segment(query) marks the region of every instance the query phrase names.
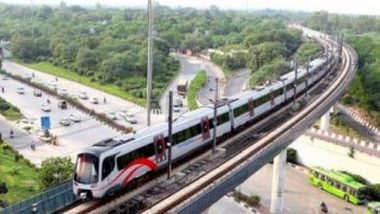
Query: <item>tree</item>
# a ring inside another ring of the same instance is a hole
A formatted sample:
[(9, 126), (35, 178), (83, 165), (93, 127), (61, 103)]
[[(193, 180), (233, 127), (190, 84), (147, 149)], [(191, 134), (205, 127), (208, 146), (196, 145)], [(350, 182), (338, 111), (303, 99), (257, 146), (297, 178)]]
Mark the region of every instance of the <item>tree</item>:
[(41, 167), (39, 171), (40, 181), (43, 187), (47, 188), (55, 186), (72, 177), (74, 166), (69, 157), (59, 157), (55, 158), (50, 158), (42, 162)]
[(249, 64), (251, 69), (254, 70), (258, 69), (265, 64), (266, 64), (276, 59), (280, 58), (285, 51), (285, 47), (281, 44), (277, 42), (265, 42), (258, 45), (253, 46), (249, 51), (248, 57), (249, 55), (248, 62)]

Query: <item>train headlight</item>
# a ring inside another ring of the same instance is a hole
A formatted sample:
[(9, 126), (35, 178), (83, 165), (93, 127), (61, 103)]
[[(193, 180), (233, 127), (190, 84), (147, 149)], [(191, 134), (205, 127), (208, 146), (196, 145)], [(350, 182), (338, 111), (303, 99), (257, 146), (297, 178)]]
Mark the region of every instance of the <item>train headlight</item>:
[(87, 197), (87, 192), (81, 192), (79, 196), (81, 199), (85, 200)]

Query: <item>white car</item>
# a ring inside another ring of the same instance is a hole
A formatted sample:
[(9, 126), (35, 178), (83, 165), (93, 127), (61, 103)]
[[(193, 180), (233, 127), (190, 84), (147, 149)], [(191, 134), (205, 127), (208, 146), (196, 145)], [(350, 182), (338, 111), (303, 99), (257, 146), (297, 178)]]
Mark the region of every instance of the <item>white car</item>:
[(60, 89), (59, 89), (57, 93), (62, 96), (68, 96), (68, 92), (67, 89), (62, 88)]
[(25, 91), (23, 87), (18, 87), (17, 89), (17, 93), (20, 94), (25, 94)]
[(129, 113), (128, 113), (126, 117), (125, 116), (126, 121), (132, 124), (137, 124), (137, 121), (133, 114)]
[(90, 102), (94, 104), (98, 104), (99, 102), (97, 97), (92, 97), (90, 100)]
[(81, 117), (79, 115), (71, 114), (70, 116), (70, 120), (74, 122), (81, 122)]
[(41, 105), (41, 110), (45, 112), (50, 112), (51, 110), (50, 105), (45, 103)]
[(127, 110), (120, 110), (122, 111), (118, 111), (118, 113), (117, 113), (119, 117), (124, 118), (127, 116), (128, 112)]
[(80, 92), (79, 94), (79, 98), (83, 99), (84, 100), (88, 99), (88, 96), (86, 92)]
[(105, 113), (106, 117), (112, 120), (117, 120), (118, 117), (117, 116), (115, 112), (109, 112)]

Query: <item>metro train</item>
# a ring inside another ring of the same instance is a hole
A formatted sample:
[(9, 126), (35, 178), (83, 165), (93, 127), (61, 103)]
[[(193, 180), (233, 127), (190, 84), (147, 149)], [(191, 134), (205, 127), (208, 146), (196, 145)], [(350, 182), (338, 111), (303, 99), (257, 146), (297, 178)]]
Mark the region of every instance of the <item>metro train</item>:
[[(141, 130), (115, 138), (103, 140), (80, 152), (77, 157), (73, 182), (73, 191), (76, 196), (91, 198), (101, 198), (107, 195), (112, 194), (122, 189), (129, 183), (151, 172), (164, 168), (168, 161), (167, 157), (168, 127), (167, 121)], [(325, 53), (324, 55), (310, 62), (309, 71), (305, 68), (299, 68), (297, 72), (292, 71), (283, 75), (277, 80), (251, 90), (247, 90), (219, 105), (217, 109), (217, 116), (216, 133), (217, 139), (232, 132), (247, 123), (259, 118), (293, 99), (324, 77), (329, 70), (339, 62), (333, 53)], [(212, 143), (214, 126), (213, 121), (213, 107), (208, 106), (186, 113), (173, 122), (172, 129), (172, 158), (174, 162)]]

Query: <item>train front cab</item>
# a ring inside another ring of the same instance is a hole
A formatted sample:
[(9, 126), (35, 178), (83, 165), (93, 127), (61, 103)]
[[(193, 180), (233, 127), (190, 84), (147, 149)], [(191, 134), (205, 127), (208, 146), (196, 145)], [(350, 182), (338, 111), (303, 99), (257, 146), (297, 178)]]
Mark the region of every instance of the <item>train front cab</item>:
[(83, 154), (78, 154), (76, 162), (73, 183), (73, 190), (75, 195), (84, 199), (88, 198), (97, 197), (97, 194), (92, 191), (95, 188), (97, 188), (99, 180), (99, 157), (93, 154), (85, 153), (81, 153)]

